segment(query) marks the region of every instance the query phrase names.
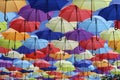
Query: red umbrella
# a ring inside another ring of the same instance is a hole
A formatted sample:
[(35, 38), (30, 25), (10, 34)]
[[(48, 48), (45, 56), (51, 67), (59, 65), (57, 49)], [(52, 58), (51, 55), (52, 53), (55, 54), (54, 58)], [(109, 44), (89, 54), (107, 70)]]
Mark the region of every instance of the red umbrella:
[(88, 18), (90, 18), (91, 14), (91, 11), (89, 10), (80, 9), (75, 5), (70, 5), (66, 7), (61, 10), (59, 16), (65, 19), (70, 22), (73, 21), (83, 21)]
[(99, 37), (94, 36), (89, 39), (87, 40), (81, 40), (80, 42), (80, 46), (85, 49), (91, 50), (95, 50), (99, 48), (104, 47), (105, 41), (106, 40), (103, 40)]
[(7, 54), (10, 50), (11, 49), (3, 48), (5, 47), (0, 47), (0, 53)]
[(10, 71), (22, 70), (22, 68), (14, 67), (16, 66), (12, 66), (8, 68), (6, 68)]
[(43, 52), (36, 50), (38, 51), (33, 52), (30, 54), (25, 54), (26, 58), (28, 58), (37, 59), (46, 57), (46, 53), (45, 55)]
[(115, 28), (120, 29), (120, 21), (114, 21), (115, 27)]
[(107, 67), (98, 67), (97, 69), (103, 72), (107, 72), (115, 68), (113, 66), (109, 66)]
[(34, 62), (34, 66), (36, 66), (40, 68), (46, 68), (51, 66), (52, 65), (48, 62), (44, 60), (40, 59), (38, 60), (37, 60)]
[(12, 21), (11, 22), (9, 26), (14, 29), (20, 32), (31, 32), (35, 30), (39, 29), (40, 23), (41, 22), (29, 21), (25, 21), (25, 19), (21, 17), (20, 17), (16, 19), (15, 19)]
[(55, 54), (55, 53), (60, 51), (60, 49), (55, 47), (52, 43), (49, 43), (47, 47), (40, 50), (42, 52), (46, 54)]

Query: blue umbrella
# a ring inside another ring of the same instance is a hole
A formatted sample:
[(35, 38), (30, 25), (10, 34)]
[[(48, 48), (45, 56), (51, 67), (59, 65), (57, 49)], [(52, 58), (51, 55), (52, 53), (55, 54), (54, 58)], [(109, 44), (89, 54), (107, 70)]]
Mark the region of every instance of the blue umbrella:
[(54, 66), (49, 66), (51, 67), (44, 68), (40, 68), (41, 70), (48, 71), (54, 71), (58, 68)]
[(120, 4), (113, 4), (109, 6), (105, 8), (104, 8), (100, 11), (98, 15), (101, 16), (107, 20), (120, 20)]
[(85, 29), (85, 30), (90, 32), (94, 34), (98, 34), (104, 30), (106, 30), (110, 28), (112, 24), (112, 22), (109, 22), (107, 21), (103, 18), (99, 16), (94, 16), (91, 18), (87, 19), (84, 21), (80, 23), (79, 24), (79, 28), (81, 28)]
[(20, 46), (22, 47), (19, 47), (16, 51), (20, 53), (21, 54), (29, 54), (35, 51), (34, 49), (30, 49), (24, 46)]
[(68, 0), (53, 0), (55, 1), (51, 0), (28, 0), (28, 1), (32, 8), (39, 9), (45, 12), (53, 11), (60, 10), (64, 5), (68, 3)]
[(115, 4), (120, 4), (120, 0), (112, 0), (110, 3), (110, 5)]
[(26, 70), (22, 69), (24, 70), (19, 70), (20, 72), (25, 73), (30, 73), (34, 71), (32, 70)]
[(78, 62), (75, 62), (74, 65), (76, 67), (87, 67), (91, 65), (92, 65), (92, 61), (88, 60), (82, 60)]
[[(38, 38), (42, 39), (51, 40), (57, 40), (62, 37), (64, 36), (64, 34), (59, 32), (54, 32), (50, 30), (46, 30), (42, 31), (39, 31), (35, 33), (38, 37)], [(48, 37), (48, 35), (49, 35), (49, 36)]]
[(91, 65), (87, 67), (79, 67), (78, 69), (84, 72), (86, 72), (91, 71), (97, 69), (92, 65)]
[(30, 49), (36, 49), (34, 50), (38, 49), (41, 49), (47, 47), (48, 43), (48, 41), (43, 39), (38, 39), (38, 37), (36, 36), (31, 36), (31, 37), (24, 41), (23, 44), (24, 46)]

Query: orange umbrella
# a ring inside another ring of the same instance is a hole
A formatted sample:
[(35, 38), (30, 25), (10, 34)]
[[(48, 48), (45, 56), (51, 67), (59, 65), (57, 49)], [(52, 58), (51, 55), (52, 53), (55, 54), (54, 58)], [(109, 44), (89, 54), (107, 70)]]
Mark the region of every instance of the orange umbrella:
[(66, 59), (71, 57), (71, 55), (63, 51), (60, 51), (54, 54), (50, 54), (49, 56), (55, 59)]
[(18, 78), (22, 78), (24, 74), (20, 72), (16, 71), (10, 75), (11, 77)]
[(90, 72), (80, 72), (78, 75), (81, 77), (90, 76), (88, 75), (96, 74), (93, 72), (88, 71)]
[(4, 38), (5, 39), (17, 41), (15, 40), (24, 40), (30, 37), (30, 35), (26, 33), (22, 32), (20, 33), (17, 31), (13, 29), (9, 28), (9, 29), (3, 32), (2, 33), (2, 34)]

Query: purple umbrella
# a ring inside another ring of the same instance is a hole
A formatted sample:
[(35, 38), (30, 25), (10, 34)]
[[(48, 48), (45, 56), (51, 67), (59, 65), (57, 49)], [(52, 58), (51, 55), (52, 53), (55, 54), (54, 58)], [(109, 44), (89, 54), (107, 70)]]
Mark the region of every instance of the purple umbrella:
[(7, 68), (12, 67), (12, 62), (10, 61), (0, 60), (0, 67), (6, 67)]
[(70, 54), (78, 54), (85, 51), (82, 47), (79, 46), (77, 47), (72, 50), (66, 50), (64, 51)]
[(80, 28), (78, 29), (74, 29), (76, 30), (65, 33), (66, 38), (69, 40), (73, 40), (77, 41), (86, 40), (93, 36), (93, 34), (84, 30)]
[(53, 12), (45, 13), (43, 11), (31, 8), (30, 5), (27, 5), (22, 8), (20, 10), (18, 14), (24, 18), (29, 21), (41, 21), (39, 22), (51, 19), (51, 17), (53, 14)]

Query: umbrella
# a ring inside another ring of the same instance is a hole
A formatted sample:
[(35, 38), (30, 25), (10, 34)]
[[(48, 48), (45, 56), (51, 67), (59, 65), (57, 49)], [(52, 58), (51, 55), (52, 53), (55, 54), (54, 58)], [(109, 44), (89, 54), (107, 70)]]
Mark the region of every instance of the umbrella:
[(93, 36), (93, 34), (84, 30), (80, 28), (78, 29), (76, 29), (72, 31), (67, 32), (66, 34), (65, 32), (65, 35), (68, 40), (72, 40), (77, 41), (86, 40)]
[(39, 29), (40, 23), (40, 22), (31, 21), (27, 21), (23, 18), (21, 17), (19, 17), (15, 19), (10, 22), (9, 26), (14, 29), (20, 32), (32, 32), (38, 29)]
[(42, 1), (36, 0), (38, 1), (29, 0), (28, 1), (30, 4), (32, 8), (39, 9), (45, 12), (54, 11), (59, 10), (67, 3), (69, 2), (66, 0), (59, 0), (61, 1), (57, 0), (54, 1), (50, 0), (46, 0)]
[(0, 60), (0, 67), (3, 67), (8, 68), (12, 66), (12, 62), (10, 61)]
[(55, 40), (51, 41), (55, 47), (60, 48), (62, 50), (71, 50), (78, 46), (78, 42), (70, 40), (66, 40), (66, 38), (64, 37), (60, 40)]
[(6, 12), (18, 12), (22, 6), (23, 7), (25, 4), (26, 6), (26, 1), (24, 0), (18, 1), (8, 0), (4, 0), (0, 2), (1, 6), (0, 7), (0, 11), (4, 12), (5, 15), (4, 16), (5, 21), (9, 20), (6, 18)]
[(6, 68), (10, 71), (22, 70), (22, 68), (14, 67), (16, 66), (12, 66), (8, 68)]
[(105, 40), (111, 41), (115, 41), (120, 40), (120, 35), (119, 37), (120, 31), (119, 29), (115, 30), (114, 28), (109, 28), (109, 29), (104, 31), (100, 33), (100, 37)]
[(17, 53), (19, 52), (13, 51), (9, 51), (7, 55), (4, 56), (11, 58), (16, 58), (20, 59), (23, 58), (24, 55), (22, 54)]
[[(92, 17), (87, 19), (80, 23), (79, 24), (79, 28), (81, 28), (85, 29), (85, 30), (97, 35), (98, 34), (104, 30), (106, 30), (110, 28), (112, 24), (112, 22), (107, 21), (103, 18), (99, 16), (92, 16)], [(102, 27), (101, 28), (101, 26), (102, 26)]]
[(113, 64), (114, 66), (119, 67), (120, 67), (120, 60), (116, 60)]
[[(120, 10), (120, 5), (118, 4), (113, 4), (109, 6), (104, 8), (100, 11), (98, 15), (101, 16), (107, 20), (120, 20), (120, 12), (119, 14)], [(108, 15), (108, 13), (109, 13), (109, 14)]]
[(55, 53), (60, 51), (60, 49), (55, 47), (52, 43), (49, 43), (48, 46), (42, 49), (39, 50), (45, 54), (55, 54)]
[[(38, 39), (38, 37), (36, 36), (32, 36), (25, 41), (23, 43), (24, 46), (30, 49), (40, 49), (44, 48), (48, 45), (48, 41), (43, 39)], [(32, 44), (31, 45), (31, 43), (32, 43)]]
[(26, 60), (17, 60), (17, 59), (13, 61), (13, 65), (20, 68), (27, 69), (33, 64)]
[(74, 0), (73, 3), (74, 4), (78, 6), (78, 7), (82, 9), (86, 9), (95, 11), (101, 8), (103, 8), (107, 6), (108, 6), (106, 2), (104, 1), (106, 0), (98, 0), (100, 1), (96, 0)]
[(87, 49), (85, 52), (81, 52), (80, 54), (75, 54), (75, 59), (79, 59), (82, 60), (87, 59), (91, 59), (93, 57), (91, 51), (90, 53)]
[(29, 54), (35, 51), (34, 49), (30, 49), (24, 46), (21, 46), (17, 49), (15, 50), (21, 54)]
[(48, 20), (52, 17), (53, 13), (54, 12), (44, 13), (43, 11), (32, 8), (31, 7), (30, 5), (25, 5), (27, 6), (22, 7), (18, 13), (18, 14), (24, 18), (26, 19), (24, 20), (31, 21), (37, 21), (41, 22), (47, 20)]
[(63, 33), (74, 30), (74, 27), (76, 27), (76, 25), (74, 26), (71, 24), (75, 24), (71, 22), (71, 23), (60, 17), (55, 17), (51, 19), (46, 25), (47, 27), (53, 31), (58, 32), (62, 32)]
[[(39, 31), (35, 33), (38, 37), (39, 38), (49, 40), (57, 40), (65, 35), (59, 32), (54, 32), (50, 30), (45, 30), (43, 31)], [(49, 35), (49, 36), (48, 37), (48, 35)]]
[(2, 32), (6, 30), (7, 28), (7, 23), (5, 22), (0, 22), (0, 32)]
[(7, 54), (10, 50), (11, 49), (3, 48), (5, 47), (0, 47), (0, 53)]
[(80, 46), (84, 48), (84, 49), (95, 50), (99, 48), (100, 48), (104, 47), (105, 41), (106, 40), (102, 40), (100, 37), (94, 36), (93, 37), (89, 38), (91, 39), (85, 40), (80, 41)]
[(40, 60), (37, 60), (34, 62), (34, 66), (36, 66), (40, 68), (46, 68), (51, 66), (52, 65), (48, 62), (42, 59), (38, 59)]
[(78, 54), (85, 51), (81, 46), (78, 46), (76, 47), (72, 50), (63, 50), (66, 52), (70, 54)]
[(62, 60), (58, 61), (53, 65), (57, 67), (57, 71), (67, 72), (71, 72), (71, 71), (75, 70), (74, 64), (73, 66), (72, 63), (68, 61)]
[(63, 51), (60, 51), (54, 54), (50, 54), (49, 56), (55, 59), (59, 60), (66, 59), (71, 57), (71, 55)]
[(60, 11), (59, 16), (70, 22), (75, 21), (83, 21), (88, 18), (90, 18), (91, 14), (91, 11), (89, 10), (80, 9), (75, 5), (71, 5), (67, 6)]
[(26, 58), (28, 58), (37, 59), (47, 57), (45, 56), (47, 55), (42, 52), (37, 50), (38, 51), (33, 52), (29, 54), (25, 54)]
[(113, 69), (109, 72), (113, 74), (118, 74), (119, 76), (120, 72), (120, 69), (114, 68), (116, 69)]
[(6, 40), (2, 38), (0, 38), (0, 46), (6, 48), (12, 49), (16, 49), (20, 47), (21, 45), (22, 47), (22, 43), (19, 41)]
[(114, 21), (114, 28), (116, 29), (120, 29), (120, 21), (119, 20), (115, 20), (117, 21)]
[(4, 38), (4, 39), (11, 40), (15, 40), (13, 41), (19, 40), (17, 41), (21, 40), (24, 40), (30, 37), (31, 36), (27, 33), (22, 32), (20, 33), (13, 29), (9, 28), (9, 29), (3, 32), (2, 33), (2, 34)]

